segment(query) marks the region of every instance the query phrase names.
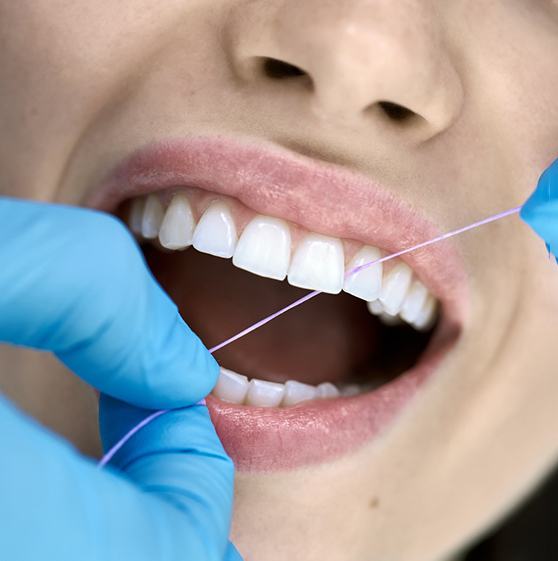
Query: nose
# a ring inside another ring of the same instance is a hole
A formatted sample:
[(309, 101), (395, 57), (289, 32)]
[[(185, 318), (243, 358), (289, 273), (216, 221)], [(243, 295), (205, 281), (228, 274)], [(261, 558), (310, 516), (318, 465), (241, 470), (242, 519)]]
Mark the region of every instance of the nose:
[(407, 131), (419, 132), (420, 140), (427, 140), (449, 127), (459, 115), (463, 100), (463, 90), (459, 75), (444, 44), (442, 21), (430, 2), (422, 0), (278, 0), (251, 1), (236, 8), (231, 20), (232, 58), (237, 74), (251, 85), (277, 83), (304, 96), (315, 117), (343, 123), (370, 121)]

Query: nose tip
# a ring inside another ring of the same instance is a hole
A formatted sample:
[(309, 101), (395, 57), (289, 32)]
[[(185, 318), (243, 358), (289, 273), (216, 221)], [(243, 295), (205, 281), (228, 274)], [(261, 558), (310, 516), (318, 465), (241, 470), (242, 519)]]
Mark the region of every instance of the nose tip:
[[(274, 10), (264, 10), (261, 3), (251, 3), (237, 20), (235, 60), (241, 75), (253, 83), (265, 81), (268, 86), (275, 83), (305, 96), (307, 105), (317, 119), (348, 123), (375, 121), (402, 130), (422, 131), (421, 138), (425, 140), (448, 128), (460, 112), (463, 96), (460, 78), (444, 45), (434, 16), (426, 17), (424, 3), (417, 0), (402, 3), (380, 0), (364, 5), (356, 0), (342, 2), (286, 0)], [(408, 10), (401, 15), (402, 4)]]

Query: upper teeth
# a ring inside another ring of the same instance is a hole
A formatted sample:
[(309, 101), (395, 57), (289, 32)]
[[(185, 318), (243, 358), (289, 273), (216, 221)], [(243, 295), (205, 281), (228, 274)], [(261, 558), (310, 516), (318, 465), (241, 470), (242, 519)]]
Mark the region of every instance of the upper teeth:
[(198, 251), (224, 258), (230, 258), (234, 255), (237, 239), (236, 227), (230, 211), (227, 205), (221, 201), (214, 201), (205, 211), (194, 231), (193, 240), (193, 245)]
[[(159, 232), (159, 240), (164, 247), (175, 250), (185, 248), (192, 244), (195, 222), (190, 204), (185, 196), (179, 194), (174, 197), (165, 214)], [(143, 232), (143, 222), (142, 224), (142, 234)]]
[(288, 274), (288, 281), (291, 285), (307, 289), (337, 294), (342, 291), (344, 278), (344, 251), (342, 242), (338, 239), (311, 233), (305, 236), (298, 245), (291, 262)]
[(247, 377), (222, 367), (218, 381), (212, 393), (218, 398), (231, 403), (263, 407), (282, 407), (295, 405), (304, 401), (337, 397), (341, 395), (351, 395), (355, 393), (360, 393), (360, 387), (355, 390), (355, 386), (348, 386), (343, 390), (339, 390), (332, 384), (327, 382), (314, 386), (295, 381), (288, 381), (284, 384), (255, 379), (249, 381)]
[(291, 240), (290, 229), (286, 223), (279, 219), (261, 216), (256, 216), (245, 228), (238, 242), (233, 258), (233, 264), (240, 268), (262, 276), (278, 280), (284, 280), (288, 273), (291, 254)]
[(436, 318), (437, 302), (406, 264), (399, 261), (388, 271), (378, 263), (346, 277), (346, 272), (381, 257), (380, 249), (366, 245), (357, 251), (345, 268), (344, 243), (339, 239), (313, 233), (304, 234), (293, 249), (291, 227), (283, 220), (267, 216), (257, 215), (248, 222), (239, 237), (234, 217), (228, 204), (222, 199), (213, 200), (204, 210), (196, 225), (193, 206), (185, 192), (174, 194), (165, 212), (158, 196), (151, 195), (133, 201), (129, 221), (132, 230), (145, 239), (157, 239), (166, 249), (177, 250), (193, 245), (198, 251), (225, 258), (231, 258), (235, 266), (261, 276), (279, 280), (286, 279), (293, 286), (335, 294), (342, 290), (368, 302), (369, 310), (388, 324), (398, 323), (401, 319), (419, 330), (430, 328)]

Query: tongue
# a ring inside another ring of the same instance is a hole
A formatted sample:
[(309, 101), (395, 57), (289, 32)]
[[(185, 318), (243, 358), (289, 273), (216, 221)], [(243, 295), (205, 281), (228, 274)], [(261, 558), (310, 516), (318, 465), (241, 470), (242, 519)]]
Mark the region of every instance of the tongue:
[[(322, 295), (277, 319), (266, 326), (216, 353), (216, 357), (220, 364), (237, 372), (251, 377), (280, 382), (293, 379), (315, 385), (325, 381), (341, 383), (355, 379), (355, 375), (366, 375), (379, 348), (378, 323), (368, 312), (363, 302), (343, 293), (338, 295)], [(230, 261), (205, 255), (191, 249), (181, 253), (165, 253), (146, 245), (145, 255), (153, 273), (178, 306), (185, 320), (209, 348), (219, 343), (269, 314), (292, 302), (307, 292), (290, 286), (286, 283), (262, 278), (236, 268)]]

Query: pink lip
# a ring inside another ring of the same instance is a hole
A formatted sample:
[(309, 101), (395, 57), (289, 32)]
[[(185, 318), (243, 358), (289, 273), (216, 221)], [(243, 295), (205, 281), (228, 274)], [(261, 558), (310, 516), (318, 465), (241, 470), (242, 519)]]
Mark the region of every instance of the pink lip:
[[(111, 212), (124, 200), (142, 194), (180, 186), (197, 187), (237, 199), (256, 212), (289, 220), (311, 231), (371, 244), (391, 253), (434, 237), (441, 232), (418, 211), (366, 177), (335, 165), (316, 161), (263, 141), (242, 142), (224, 137), (196, 137), (160, 142), (140, 149), (115, 168), (103, 185), (92, 192), (86, 205)], [(213, 420), (222, 442), (240, 470), (264, 471), (283, 470), (333, 459), (349, 452), (369, 441), (390, 423), (433, 372), (456, 341), (463, 326), (467, 302), (467, 282), (462, 262), (452, 242), (443, 242), (428, 249), (409, 254), (404, 258), (439, 300), (443, 308), (442, 322), (428, 349), (415, 367), (377, 390), (360, 396), (313, 402), (286, 409), (249, 407), (229, 404), (209, 396), (207, 402)]]

